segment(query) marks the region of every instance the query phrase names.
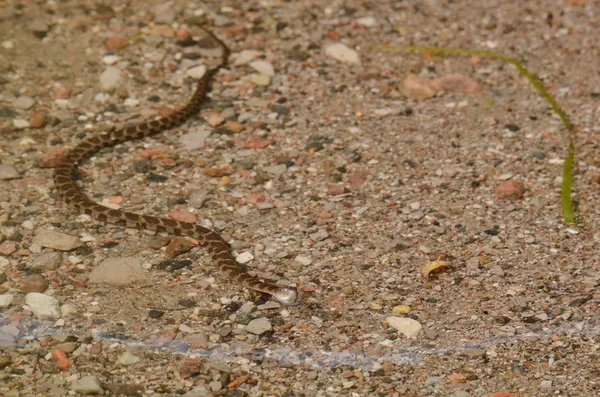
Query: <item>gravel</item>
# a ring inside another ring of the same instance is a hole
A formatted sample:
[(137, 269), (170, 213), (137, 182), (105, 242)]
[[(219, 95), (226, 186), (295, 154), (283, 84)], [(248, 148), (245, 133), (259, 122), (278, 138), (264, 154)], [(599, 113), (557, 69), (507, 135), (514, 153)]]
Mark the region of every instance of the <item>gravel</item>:
[[(599, 15), (594, 1), (422, 2), (267, 2), (155, 2), (125, 6), (84, 2), (8, 3), (0, 12), (0, 131), (3, 139), (0, 154), (0, 394), (9, 396), (70, 394), (278, 396), (498, 396), (598, 395), (599, 287), (600, 193), (597, 52)], [(154, 137), (104, 150), (82, 163), (77, 178), (91, 199), (135, 212), (183, 217), (217, 230), (235, 248), (242, 266), (262, 278), (299, 288), (302, 304), (285, 308), (222, 277), (208, 255), (193, 239), (176, 240), (166, 234), (108, 225), (68, 209), (54, 190), (51, 166), (84, 136), (166, 115), (185, 104), (200, 73), (219, 61), (198, 25), (206, 24), (232, 48), (231, 64), (217, 74), (206, 108), (181, 126)], [(539, 78), (573, 121), (576, 150), (574, 189), (578, 222), (568, 226), (561, 220), (560, 185), (568, 137), (558, 118), (514, 67), (487, 58), (387, 51), (377, 46), (384, 45), (438, 45), (494, 51), (519, 59)], [(407, 80), (428, 94), (422, 100), (404, 97)], [(424, 279), (420, 268), (439, 259), (449, 264)]]

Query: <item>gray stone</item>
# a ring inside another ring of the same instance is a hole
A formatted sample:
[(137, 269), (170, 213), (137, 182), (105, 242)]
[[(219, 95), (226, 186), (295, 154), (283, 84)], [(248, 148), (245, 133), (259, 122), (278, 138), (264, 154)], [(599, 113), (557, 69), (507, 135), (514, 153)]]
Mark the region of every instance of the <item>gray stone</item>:
[(32, 243), (44, 247), (56, 249), (62, 251), (69, 251), (77, 248), (82, 246), (84, 244), (77, 237), (54, 231), (42, 229), (35, 236)]
[(108, 66), (102, 73), (100, 76), (100, 86), (103, 91), (108, 91), (113, 89), (117, 87), (121, 83), (122, 79), (122, 75), (121, 70), (117, 68), (112, 66)]
[(19, 178), (20, 176), (19, 172), (13, 167), (8, 165), (0, 165), (0, 180), (7, 180)]
[(151, 284), (151, 281), (142, 267), (142, 263), (139, 259), (131, 257), (115, 257), (113, 258), (108, 258), (103, 261), (96, 267), (91, 272), (88, 279), (88, 283), (93, 284), (106, 283), (104, 284), (120, 286), (135, 284), (147, 285)]
[(270, 323), (269, 319), (265, 317), (261, 317), (250, 321), (246, 327), (246, 330), (251, 333), (256, 335), (260, 335), (272, 329), (271, 323)]
[(4, 308), (9, 306), (13, 300), (14, 296), (15, 295), (9, 294), (3, 294), (1, 295), (0, 296), (0, 308)]
[(25, 298), (25, 302), (29, 307), (35, 316), (40, 320), (51, 319), (55, 319), (60, 318), (61, 312), (58, 300), (53, 297), (41, 293), (33, 292), (27, 294)]
[(18, 109), (27, 110), (31, 108), (35, 103), (36, 102), (34, 98), (27, 96), (21, 96), (14, 100), (12, 104), (13, 108)]
[(103, 390), (97, 377), (93, 376), (85, 376), (81, 378), (72, 382), (71, 386), (71, 390), (75, 392), (80, 394), (87, 395), (104, 394), (104, 390)]
[(194, 150), (205, 147), (206, 138), (211, 135), (211, 130), (197, 130), (199, 131), (192, 132), (182, 135), (179, 139), (180, 142), (186, 150)]
[(44, 271), (57, 269), (62, 262), (63, 261), (63, 257), (62, 253), (58, 252), (46, 252), (37, 257), (33, 259), (31, 267), (35, 270)]
[(355, 64), (360, 64), (360, 59), (358, 53), (354, 50), (341, 43), (335, 43), (329, 45), (325, 47), (325, 54), (341, 62)]

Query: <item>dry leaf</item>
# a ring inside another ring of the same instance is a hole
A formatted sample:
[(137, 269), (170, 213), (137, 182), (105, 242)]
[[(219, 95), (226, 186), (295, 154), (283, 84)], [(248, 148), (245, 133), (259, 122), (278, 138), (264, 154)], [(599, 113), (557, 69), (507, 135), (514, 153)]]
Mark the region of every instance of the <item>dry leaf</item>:
[(421, 276), (426, 279), (428, 279), (430, 274), (433, 272), (437, 272), (449, 266), (449, 263), (445, 261), (438, 259), (438, 260), (428, 263), (422, 266), (421, 271)]

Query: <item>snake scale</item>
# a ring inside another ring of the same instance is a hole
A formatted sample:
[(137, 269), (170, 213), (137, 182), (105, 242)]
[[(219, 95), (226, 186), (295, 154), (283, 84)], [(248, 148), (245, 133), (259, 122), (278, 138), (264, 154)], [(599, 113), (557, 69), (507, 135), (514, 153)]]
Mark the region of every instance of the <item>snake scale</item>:
[(210, 90), (210, 82), (219, 70), (227, 64), (230, 52), (229, 48), (210, 31), (206, 31), (210, 38), (222, 48), (221, 62), (216, 67), (209, 69), (198, 81), (196, 90), (186, 105), (168, 116), (129, 127), (115, 130), (102, 134), (94, 135), (83, 140), (62, 159), (55, 169), (54, 178), (55, 187), (65, 203), (76, 210), (89, 215), (102, 222), (129, 227), (169, 233), (180, 236), (188, 236), (197, 240), (208, 252), (217, 266), (227, 279), (238, 283), (242, 286), (271, 295), (277, 301), (285, 305), (296, 304), (298, 300), (297, 290), (293, 287), (285, 287), (267, 283), (243, 271), (231, 255), (229, 246), (218, 233), (201, 226), (169, 219), (123, 211), (106, 207), (95, 202), (85, 195), (75, 182), (74, 173), (80, 163), (102, 149), (155, 134), (180, 125), (187, 119), (199, 111)]

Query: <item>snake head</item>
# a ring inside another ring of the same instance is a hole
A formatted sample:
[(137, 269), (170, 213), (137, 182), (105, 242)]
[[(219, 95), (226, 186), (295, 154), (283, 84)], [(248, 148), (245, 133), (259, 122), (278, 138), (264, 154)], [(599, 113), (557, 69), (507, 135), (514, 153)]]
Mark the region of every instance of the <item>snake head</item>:
[(298, 290), (294, 287), (283, 287), (276, 293), (272, 295), (275, 300), (281, 304), (285, 306), (297, 305), (301, 302)]

